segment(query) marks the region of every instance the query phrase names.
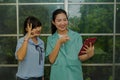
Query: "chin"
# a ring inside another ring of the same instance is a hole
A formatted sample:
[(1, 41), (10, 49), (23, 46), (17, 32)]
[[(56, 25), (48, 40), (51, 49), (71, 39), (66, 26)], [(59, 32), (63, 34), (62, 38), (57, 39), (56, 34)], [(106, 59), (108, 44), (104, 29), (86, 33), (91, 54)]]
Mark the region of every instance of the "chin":
[(61, 29), (62, 32), (66, 31), (66, 29)]

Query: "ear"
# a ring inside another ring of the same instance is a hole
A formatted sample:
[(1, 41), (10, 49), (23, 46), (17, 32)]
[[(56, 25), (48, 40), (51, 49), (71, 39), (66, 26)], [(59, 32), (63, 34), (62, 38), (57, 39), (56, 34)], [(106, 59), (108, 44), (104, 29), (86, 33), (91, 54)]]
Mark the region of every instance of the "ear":
[(53, 20), (52, 23), (53, 24), (55, 25), (55, 22)]

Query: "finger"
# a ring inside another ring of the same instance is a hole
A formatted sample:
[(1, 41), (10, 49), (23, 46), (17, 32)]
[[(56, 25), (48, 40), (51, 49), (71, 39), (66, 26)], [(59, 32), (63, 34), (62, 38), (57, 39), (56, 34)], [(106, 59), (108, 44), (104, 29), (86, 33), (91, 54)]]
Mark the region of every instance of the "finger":
[(35, 32), (31, 31), (31, 35), (34, 35), (34, 33)]
[(68, 41), (70, 39), (68, 35), (65, 35), (65, 37)]
[(35, 34), (35, 36), (40, 36), (40, 34)]
[(84, 46), (87, 48), (89, 48), (89, 46), (87, 45)]
[(27, 27), (29, 30), (29, 23), (27, 23)]
[(32, 24), (31, 22), (29, 27), (32, 29)]
[(67, 37), (65, 38), (68, 40), (71, 38)]
[(36, 36), (40, 36), (40, 34), (35, 34), (31, 35), (31, 38)]
[(62, 37), (69, 38), (69, 36), (67, 35), (65, 35)]
[(89, 48), (84, 47), (83, 48), (85, 51)]
[(86, 53), (86, 51), (81, 51), (82, 53)]
[(92, 43), (91, 42), (89, 43), (90, 47), (92, 47)]
[(94, 49), (94, 45), (93, 44), (92, 49)]

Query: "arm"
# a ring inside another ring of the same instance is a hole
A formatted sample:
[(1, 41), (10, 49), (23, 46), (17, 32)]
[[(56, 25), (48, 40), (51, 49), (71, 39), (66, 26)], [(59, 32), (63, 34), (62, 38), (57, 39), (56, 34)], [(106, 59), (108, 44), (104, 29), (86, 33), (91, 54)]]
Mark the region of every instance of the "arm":
[(90, 59), (94, 54), (94, 45), (93, 47), (91, 43), (90, 42), (90, 47), (89, 47), (86, 45), (84, 49), (86, 50), (81, 52), (85, 53), (86, 53), (86, 54), (78, 56), (80, 57), (78, 58), (82, 61), (84, 61)]
[(58, 39), (55, 46), (49, 56), (49, 60), (51, 64), (52, 62), (52, 65), (55, 61), (58, 55), (61, 45), (69, 40), (69, 37), (68, 36), (64, 36)]
[(23, 40), (25, 41), (23, 42), (21, 47), (18, 49), (17, 53), (17, 57), (19, 61), (22, 61), (24, 58), (26, 54), (27, 50), (28, 41), (27, 40)]
[(54, 63), (54, 61), (55, 61), (59, 51), (61, 45), (59, 39), (56, 43), (56, 44), (54, 48), (51, 53), (50, 52), (49, 59), (50, 63)]
[(24, 58), (26, 55), (28, 43), (28, 39), (29, 40), (31, 36), (31, 31), (32, 33), (31, 29), (32, 31), (32, 24), (28, 25), (30, 24), (27, 24), (26, 32), (27, 30), (28, 32), (26, 35), (21, 47), (20, 47), (16, 53), (17, 53), (17, 57), (19, 61), (25, 60), (24, 59)]

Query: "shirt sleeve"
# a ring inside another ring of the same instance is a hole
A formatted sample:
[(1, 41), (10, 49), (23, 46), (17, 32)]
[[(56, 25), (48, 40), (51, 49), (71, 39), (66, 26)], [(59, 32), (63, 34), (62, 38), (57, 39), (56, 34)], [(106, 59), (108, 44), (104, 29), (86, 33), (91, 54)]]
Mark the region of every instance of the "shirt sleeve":
[(81, 48), (83, 44), (83, 43), (81, 35), (79, 35), (77, 41), (78, 44), (76, 45), (78, 46), (77, 49), (79, 52)]
[(49, 36), (47, 39), (47, 41), (46, 52), (45, 56), (47, 56), (51, 53), (52, 49), (51, 42), (50, 44), (51, 40)]
[(23, 40), (19, 39), (17, 43), (15, 54), (15, 58), (17, 59), (17, 52), (18, 50), (21, 46), (23, 42)]

